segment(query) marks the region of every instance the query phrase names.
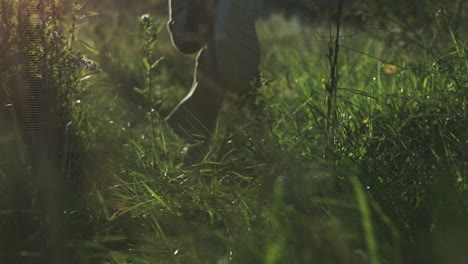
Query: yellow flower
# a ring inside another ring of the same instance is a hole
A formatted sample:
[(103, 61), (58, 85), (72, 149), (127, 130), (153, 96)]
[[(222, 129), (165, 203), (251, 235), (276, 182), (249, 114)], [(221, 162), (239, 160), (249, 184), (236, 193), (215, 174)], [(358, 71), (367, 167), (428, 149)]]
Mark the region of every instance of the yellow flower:
[(391, 75), (396, 74), (397, 70), (397, 66), (393, 64), (389, 63), (391, 64), (384, 64), (382, 67), (383, 72), (387, 75)]
[(325, 79), (322, 79), (322, 83), (325, 89), (329, 90), (330, 88), (330, 87), (328, 83)]

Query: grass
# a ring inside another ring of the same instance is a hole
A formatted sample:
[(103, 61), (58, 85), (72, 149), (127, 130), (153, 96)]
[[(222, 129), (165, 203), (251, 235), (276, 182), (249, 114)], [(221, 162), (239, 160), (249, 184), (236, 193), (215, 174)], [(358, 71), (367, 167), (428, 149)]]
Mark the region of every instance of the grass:
[[(147, 1), (133, 7), (119, 1), (113, 10), (109, 1), (87, 4), (84, 8), (64, 9), (61, 24), (70, 25), (74, 18), (86, 14), (64, 38), (70, 41), (76, 36), (73, 46), (56, 46), (50, 61), (67, 66), (65, 58), (85, 56), (98, 63), (90, 68), (66, 68), (72, 76), (53, 79), (60, 95), (59, 108), (58, 150), (56, 179), (60, 179), (55, 201), (46, 200), (47, 184), (40, 184), (41, 176), (24, 169), (27, 161), (16, 161), (16, 157), (27, 155), (27, 137), (14, 137), (5, 129), (0, 130), (1, 157), (0, 168), (0, 263), (407, 263), (462, 263), (466, 258), (468, 207), (467, 158), (468, 134), (466, 37), (461, 30), (454, 33), (450, 24), (440, 18), (437, 49), (425, 50), (407, 40), (400, 47), (398, 38), (383, 30), (361, 30), (344, 22), (340, 40), (333, 117), (329, 110), (329, 30), (327, 24), (311, 26), (276, 15), (257, 22), (262, 48), (261, 85), (236, 103), (224, 105), (210, 150), (198, 164), (183, 166), (183, 142), (172, 133), (162, 119), (185, 94), (191, 85), (194, 57), (181, 55), (172, 46), (164, 29), (157, 36), (157, 43), (151, 40), (151, 27), (139, 27), (148, 8), (157, 10), (153, 29), (166, 20), (160, 1)], [(12, 77), (19, 70), (14, 66), (0, 73), (8, 82), (2, 82), (2, 107), (18, 103), (9, 94), (17, 87)], [(9, 39), (1, 38), (1, 48), (21, 52), (21, 45), (13, 34)], [(8, 125), (17, 116), (2, 108), (0, 121)], [(150, 67), (160, 56), (165, 58), (155, 67)], [(48, 71), (59, 72), (57, 67), (49, 66)], [(8, 59), (0, 56), (3, 65), (7, 65)], [(2, 21), (10, 21), (1, 12)], [(61, 212), (56, 216), (47, 210)]]

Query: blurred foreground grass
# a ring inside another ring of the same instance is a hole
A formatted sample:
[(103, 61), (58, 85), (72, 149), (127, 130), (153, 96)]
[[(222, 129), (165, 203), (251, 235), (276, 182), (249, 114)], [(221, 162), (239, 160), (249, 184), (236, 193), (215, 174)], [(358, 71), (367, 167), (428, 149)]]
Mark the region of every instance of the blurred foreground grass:
[[(153, 76), (153, 105), (148, 105), (147, 96), (136, 93), (134, 88), (147, 88), (143, 49), (137, 38), (139, 15), (165, 6), (159, 1), (146, 1), (140, 5), (131, 6), (118, 0), (113, 10), (110, 5), (91, 3), (84, 7), (96, 12), (78, 23), (76, 49), (98, 63), (103, 72), (83, 76), (78, 85), (81, 92), (72, 95), (70, 118), (62, 176), (68, 178), (60, 196), (65, 200), (57, 204), (63, 213), (62, 246), (69, 263), (461, 263), (468, 258), (468, 194), (467, 171), (468, 161), (467, 60), (466, 35), (452, 35), (435, 50), (430, 51), (386, 39), (389, 32), (356, 28), (345, 23), (339, 56), (340, 81), (336, 99), (336, 124), (330, 127), (324, 83), (330, 73), (327, 59), (329, 35), (328, 25), (305, 25), (294, 19), (286, 20), (278, 15), (257, 21), (262, 48), (263, 85), (235, 104), (225, 104), (211, 150), (200, 163), (187, 167), (182, 164), (184, 143), (173, 134), (161, 119), (185, 94), (191, 85), (194, 57), (181, 55), (172, 46), (165, 31), (160, 34), (153, 59), (164, 57)], [(0, 257), (1, 263), (52, 263), (47, 254), (48, 232), (36, 232), (48, 220), (43, 218), (34, 194), (16, 194), (11, 190), (35, 190), (34, 185), (11, 187), (15, 172), (6, 161), (0, 165), (1, 196), (0, 211), (2, 231)], [(156, 21), (166, 22), (166, 10), (157, 9)], [(441, 33), (448, 33), (451, 26), (441, 23)], [(150, 114), (155, 121), (151, 127)]]

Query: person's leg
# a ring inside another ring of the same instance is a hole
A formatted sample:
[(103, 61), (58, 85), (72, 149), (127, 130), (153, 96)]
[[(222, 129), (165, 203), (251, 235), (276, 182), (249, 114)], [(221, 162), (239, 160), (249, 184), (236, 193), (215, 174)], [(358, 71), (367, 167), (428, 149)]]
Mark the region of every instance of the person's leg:
[[(201, 51), (197, 59), (196, 76), (191, 91), (165, 119), (174, 131), (187, 142), (193, 144), (199, 141), (205, 142), (197, 146), (198, 149), (206, 149), (210, 138), (215, 128), (219, 111), (228, 92), (233, 92), (239, 95), (248, 89), (252, 80), (258, 73), (260, 51), (254, 22), (259, 6), (260, 0), (219, 0), (216, 12), (216, 23), (214, 35), (209, 42), (206, 48)], [(175, 45), (177, 28), (172, 28)], [(205, 0), (214, 3), (217, 0)]]
[(175, 133), (189, 143), (195, 143), (198, 141), (208, 141), (212, 134), (215, 128), (219, 111), (221, 109), (224, 98), (218, 76), (215, 62), (214, 51), (210, 44), (202, 50), (197, 58), (197, 62), (194, 82), (191, 90), (189, 93), (166, 118), (167, 123), (169, 124)]
[(216, 12), (214, 38), (215, 44), (217, 69), (221, 78), (226, 85), (226, 89), (241, 96), (250, 86), (250, 82), (258, 75), (258, 70), (260, 59), (260, 48), (255, 26), (255, 20), (261, 5), (261, 0), (219, 0)]
[(169, 0), (169, 6), (170, 20), (168, 23), (168, 27), (171, 37), (173, 43), (181, 52), (190, 54), (198, 51), (207, 44), (208, 39), (213, 35), (213, 20), (215, 4), (215, 0)]

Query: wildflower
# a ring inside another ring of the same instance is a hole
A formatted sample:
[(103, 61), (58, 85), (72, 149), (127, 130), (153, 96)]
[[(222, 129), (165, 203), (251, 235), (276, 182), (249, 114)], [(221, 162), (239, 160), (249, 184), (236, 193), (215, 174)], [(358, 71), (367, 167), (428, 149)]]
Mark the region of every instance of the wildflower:
[(329, 90), (330, 89), (330, 85), (328, 83), (325, 79), (322, 79), (322, 83), (325, 89)]
[(387, 75), (391, 75), (396, 74), (397, 66), (393, 64), (389, 63), (391, 64), (386, 64), (382, 65), (382, 69), (385, 74)]
[(76, 59), (75, 61), (76, 65), (76, 67), (80, 68), (84, 68), (87, 67), (88, 61), (88, 60), (85, 56), (81, 56), (81, 57)]
[(50, 35), (51, 38), (55, 40), (63, 39), (62, 38), (62, 33), (59, 29), (58, 31), (53, 31)]
[(76, 59), (75, 63), (77, 68), (86, 68), (92, 71), (95, 71), (100, 72), (101, 70), (98, 64), (94, 61), (90, 59), (89, 59), (84, 55), (77, 59)]
[(148, 14), (143, 14), (140, 18), (142, 22), (148, 23), (149, 21), (150, 23), (150, 15)]

